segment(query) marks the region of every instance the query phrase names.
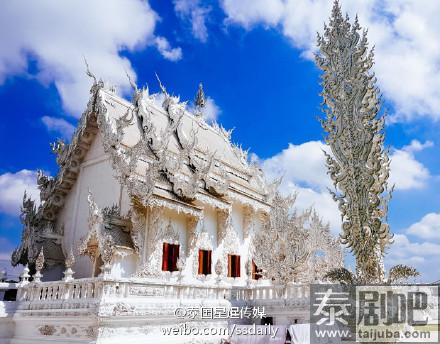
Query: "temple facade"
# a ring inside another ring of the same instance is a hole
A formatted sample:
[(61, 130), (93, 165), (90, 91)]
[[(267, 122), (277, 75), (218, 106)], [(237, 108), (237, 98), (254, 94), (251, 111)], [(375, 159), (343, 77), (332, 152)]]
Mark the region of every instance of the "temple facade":
[[(88, 105), (69, 144), (59, 141), (51, 145), (59, 166), (58, 176), (50, 177), (39, 171), (38, 182), (40, 193), (39, 205), (25, 195), (22, 210), (23, 233), (20, 245), (12, 254), (12, 263), (26, 266), (18, 286), (17, 299), (1, 317), (0, 325), (8, 323), (8, 335), (4, 334), (4, 340), (13, 343), (73, 342), (82, 343), (117, 343), (128, 338), (135, 342), (182, 343), (187, 342), (218, 343), (228, 337), (220, 332), (196, 336), (165, 336), (162, 329), (177, 324), (199, 329), (226, 328), (232, 323), (271, 323), (285, 325), (308, 321), (308, 283), (317, 281), (321, 275), (311, 271), (317, 258), (314, 254), (307, 255), (304, 267), (287, 285), (281, 286), (266, 276), (254, 258), (263, 245), (257, 246), (255, 237), (271, 223), (270, 219), (278, 184), (267, 182), (260, 168), (248, 161), (247, 152), (231, 142), (231, 132), (216, 123), (208, 124), (204, 119), (204, 94), (200, 86), (194, 107), (189, 107), (167, 91), (161, 83), (161, 94), (150, 95), (148, 89), (140, 89), (133, 83), (133, 100), (129, 103), (89, 73), (94, 80)], [(233, 307), (264, 307), (264, 318), (204, 318), (199, 314), (193, 318), (176, 315), (176, 309), (203, 307), (229, 310)], [(328, 232), (314, 234), (322, 245), (313, 249), (326, 254), (320, 260), (319, 271), (342, 265), (342, 256), (338, 243)]]

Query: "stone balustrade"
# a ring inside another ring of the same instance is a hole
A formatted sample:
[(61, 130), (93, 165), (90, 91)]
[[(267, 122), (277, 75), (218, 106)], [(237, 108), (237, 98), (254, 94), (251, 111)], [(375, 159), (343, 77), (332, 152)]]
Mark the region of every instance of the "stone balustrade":
[(150, 297), (172, 299), (194, 299), (198, 298), (215, 299), (222, 299), (242, 301), (277, 300), (283, 299), (296, 300), (307, 300), (309, 296), (309, 286), (301, 284), (292, 284), (285, 287), (274, 285), (257, 285), (242, 287), (227, 285), (203, 285), (181, 284), (177, 282), (163, 281), (145, 281), (118, 280), (99, 278), (87, 278), (70, 281), (33, 282), (20, 286), (17, 296), (17, 301), (28, 302), (60, 302), (68, 301), (70, 302), (90, 300), (102, 300), (114, 298)]
[(286, 299), (309, 299), (309, 285), (301, 284), (290, 284), (285, 287), (277, 285), (263, 286), (256, 286), (252, 288), (246, 290), (248, 300), (263, 300)]
[(173, 299), (193, 299), (197, 298), (220, 299), (230, 299), (232, 294), (230, 285), (225, 287), (217, 286), (189, 285), (168, 282), (137, 282), (122, 280), (113, 280), (98, 278), (92, 278), (88, 279), (79, 279), (67, 282), (63, 281), (39, 282), (40, 283), (31, 282), (20, 287), (16, 300), (23, 302), (57, 302), (61, 303), (65, 301), (103, 300), (111, 298), (150, 297)]

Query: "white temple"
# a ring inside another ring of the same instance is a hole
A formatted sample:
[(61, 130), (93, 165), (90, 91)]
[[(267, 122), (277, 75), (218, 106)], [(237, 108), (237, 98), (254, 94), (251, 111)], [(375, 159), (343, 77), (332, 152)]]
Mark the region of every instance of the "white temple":
[[(57, 156), (59, 171), (55, 178), (39, 173), (38, 182), (41, 201), (38, 208), (30, 198), (24, 197), (22, 220), (24, 227), (21, 245), (13, 252), (12, 263), (27, 265), (18, 284), (0, 285), (3, 289), (18, 288), (16, 301), (0, 301), (0, 343), (121, 343), (124, 339), (137, 343), (218, 343), (229, 336), (211, 330), (227, 328), (231, 323), (250, 324), (268, 321), (278, 325), (308, 322), (308, 283), (319, 278), (308, 270), (284, 287), (262, 277), (253, 257), (264, 247), (254, 245), (255, 235), (266, 228), (270, 218), (277, 185), (267, 183), (260, 168), (248, 162), (247, 153), (231, 142), (231, 132), (216, 124), (210, 125), (203, 118), (203, 92), (200, 87), (195, 108), (191, 111), (163, 87), (161, 95), (149, 95), (148, 89), (138, 89), (135, 84), (132, 104), (121, 98), (94, 77), (90, 100), (70, 143), (57, 142), (52, 147)], [(178, 316), (176, 309), (198, 309), (205, 308), (229, 310), (233, 307), (264, 307), (265, 319), (250, 317), (228, 317)], [(342, 264), (342, 256), (339, 248), (328, 234), (315, 233), (315, 241), (327, 242), (327, 256), (321, 260), (320, 270)], [(202, 335), (164, 335), (163, 328), (178, 325), (210, 330)], [(305, 266), (310, 269), (310, 259)]]

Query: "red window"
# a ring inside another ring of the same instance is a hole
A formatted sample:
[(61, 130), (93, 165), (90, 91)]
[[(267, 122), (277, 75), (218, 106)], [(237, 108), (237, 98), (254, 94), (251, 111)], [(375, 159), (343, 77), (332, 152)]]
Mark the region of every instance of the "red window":
[(171, 271), (169, 272), (177, 271), (177, 261), (179, 257), (179, 245), (177, 244), (173, 244), (163, 243), (162, 269), (162, 271)]
[(252, 279), (256, 280), (260, 280), (258, 279), (262, 278), (262, 270), (258, 268), (254, 261), (252, 259)]
[(210, 250), (199, 250), (199, 259), (198, 274), (201, 275), (206, 275), (211, 274), (211, 255), (212, 251)]
[(232, 277), (237, 278), (235, 277), (240, 277), (240, 256), (238, 255), (228, 255), (228, 277)]

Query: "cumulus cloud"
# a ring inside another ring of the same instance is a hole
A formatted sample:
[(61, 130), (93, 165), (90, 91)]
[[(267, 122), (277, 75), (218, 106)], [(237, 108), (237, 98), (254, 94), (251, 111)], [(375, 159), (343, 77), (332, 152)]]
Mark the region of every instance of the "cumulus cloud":
[(401, 264), (406, 264), (415, 267), (421, 274), (421, 280), (428, 282), (432, 282), (439, 279), (440, 271), (440, 267), (432, 267), (432, 261), (440, 259), (440, 244), (432, 242), (418, 242), (410, 240), (405, 234), (395, 234), (394, 238), (394, 242), (391, 246), (385, 260), (388, 270), (392, 265)]
[(298, 194), (296, 204), (298, 209), (303, 210), (314, 207), (326, 222), (329, 222), (332, 230), (335, 234), (340, 232), (341, 218), (336, 204), (333, 200), (327, 189), (332, 185), (330, 179), (327, 175), (323, 150), (328, 150), (328, 147), (320, 141), (310, 141), (299, 145), (289, 144), (288, 148), (273, 156), (265, 160), (260, 162), (263, 170), (269, 180), (282, 176), (283, 178), (281, 189), (283, 193), (288, 194), (295, 192)]
[(340, 214), (336, 202), (332, 198), (328, 191), (322, 190), (318, 191), (311, 188), (303, 187), (290, 182), (284, 190), (290, 192), (290, 193), (295, 192), (297, 193), (296, 205), (298, 209), (303, 210), (313, 207), (318, 213), (324, 221), (330, 223), (330, 228), (333, 234), (337, 235), (341, 233), (341, 225), (342, 223)]
[(193, 36), (202, 42), (206, 42), (208, 38), (208, 32), (206, 24), (207, 17), (211, 9), (208, 7), (202, 6), (200, 0), (174, 0), (174, 9), (176, 13), (182, 20), (187, 21), (191, 24), (191, 27)]
[(177, 61), (181, 59), (182, 57), (182, 51), (180, 47), (176, 48), (172, 48), (168, 40), (164, 37), (156, 37), (155, 42), (157, 48), (163, 57), (171, 61)]
[[(209, 123), (213, 123), (213, 122), (217, 121), (218, 118), (221, 112), (220, 108), (216, 103), (214, 99), (209, 96), (205, 98), (205, 105), (203, 109), (202, 110), (202, 115), (205, 120)], [(195, 105), (192, 101), (188, 106), (188, 111), (194, 114), (196, 110)]]
[(423, 144), (416, 140), (413, 140), (410, 145), (394, 150), (391, 155), (390, 176), (390, 184), (395, 184), (396, 190), (401, 190), (420, 189), (426, 186), (426, 184), (430, 177), (430, 172), (424, 165), (415, 158), (414, 153), (419, 152), (422, 150), (433, 146), (433, 142), (428, 141)]
[(20, 209), (24, 193), (26, 191), (28, 195), (34, 200), (39, 200), (39, 191), (36, 182), (36, 172), (34, 171), (24, 169), (14, 173), (5, 173), (0, 176), (0, 212), (15, 216), (19, 214)]
[[(3, 3), (0, 13), (0, 84), (10, 75), (27, 73), (30, 61), (34, 61), (37, 69), (37, 78), (44, 83), (54, 83), (62, 98), (65, 109), (78, 117), (83, 111), (89, 95), (90, 80), (85, 74), (84, 57), (86, 57), (92, 70), (96, 75), (113, 84), (123, 91), (130, 87), (124, 71), (125, 69), (131, 76), (135, 74), (129, 61), (120, 53), (127, 50), (132, 51), (148, 44), (154, 44), (154, 29), (158, 16), (151, 8), (148, 1), (136, 0), (99, 0), (95, 1), (77, 0), (69, 0), (61, 2), (46, 0), (31, 1), (19, 0)], [(165, 51), (172, 55), (174, 50), (169, 48)]]
[(419, 142), (421, 141), (416, 140), (412, 140), (410, 144), (406, 146), (402, 147), (402, 150), (410, 153), (414, 153), (422, 151), (425, 149), (430, 148), (434, 146), (434, 144), (431, 140), (430, 142), (429, 140), (424, 143)]
[(274, 178), (281, 175), (286, 181), (293, 181), (297, 184), (308, 187), (312, 187), (320, 190), (324, 190), (332, 185), (330, 179), (327, 175), (326, 170), (325, 158), (323, 151), (328, 151), (328, 146), (320, 141), (310, 141), (297, 145), (291, 144), (284, 150), (263, 162), (263, 168), (269, 178)]
[[(297, 145), (291, 144), (279, 153), (265, 160), (260, 162), (269, 181), (283, 175), (281, 189), (288, 193), (298, 191), (297, 205), (303, 210), (313, 205), (325, 220), (330, 222), (332, 229), (338, 233), (341, 223), (340, 214), (336, 204), (328, 192), (328, 188), (333, 188), (332, 181), (328, 175), (323, 151), (329, 152), (329, 147), (320, 141), (310, 141)], [(430, 141), (422, 143), (414, 139), (411, 144), (398, 149), (394, 149), (391, 155), (390, 185), (395, 184), (396, 190), (410, 190), (424, 188), (430, 176), (429, 170), (414, 157), (414, 152), (418, 152), (433, 145)]]
[(419, 221), (411, 225), (406, 231), (409, 234), (425, 239), (440, 239), (440, 213), (428, 213)]
[[(359, 14), (361, 25), (368, 28), (370, 43), (375, 46), (376, 63), (375, 70), (382, 91), (387, 99), (395, 105), (396, 113), (393, 117), (394, 121), (412, 120), (421, 116), (428, 116), (435, 120), (440, 120), (440, 80), (437, 76), (440, 72), (440, 42), (438, 38), (440, 31), (440, 7), (437, 0), (425, 0), (422, 6), (419, 0), (343, 0), (343, 9), (352, 15)], [(255, 25), (277, 28), (298, 48), (303, 51), (304, 56), (312, 58), (312, 53), (316, 48), (316, 32), (322, 32), (324, 22), (328, 22), (333, 1), (323, 0), (222, 0), (221, 4), (227, 16), (227, 21), (250, 29)]]
[(64, 119), (63, 118), (59, 118), (48, 116), (44, 116), (40, 119), (46, 127), (48, 131), (57, 133), (61, 135), (61, 137), (67, 140), (70, 140), (72, 136), (75, 129), (75, 127), (70, 123)]
[(395, 235), (395, 241), (390, 250), (390, 264), (395, 264), (402, 263), (414, 265), (422, 274), (422, 280), (429, 282), (439, 280), (440, 272), (440, 267), (432, 265), (432, 261), (437, 261), (440, 257), (440, 213), (428, 213), (419, 220), (404, 230), (402, 234)]
[(203, 111), (203, 115), (206, 121), (209, 122), (213, 122), (217, 120), (219, 115), (221, 112), (220, 108), (218, 106), (215, 102), (213, 98), (209, 97), (207, 97), (205, 102), (205, 106)]

